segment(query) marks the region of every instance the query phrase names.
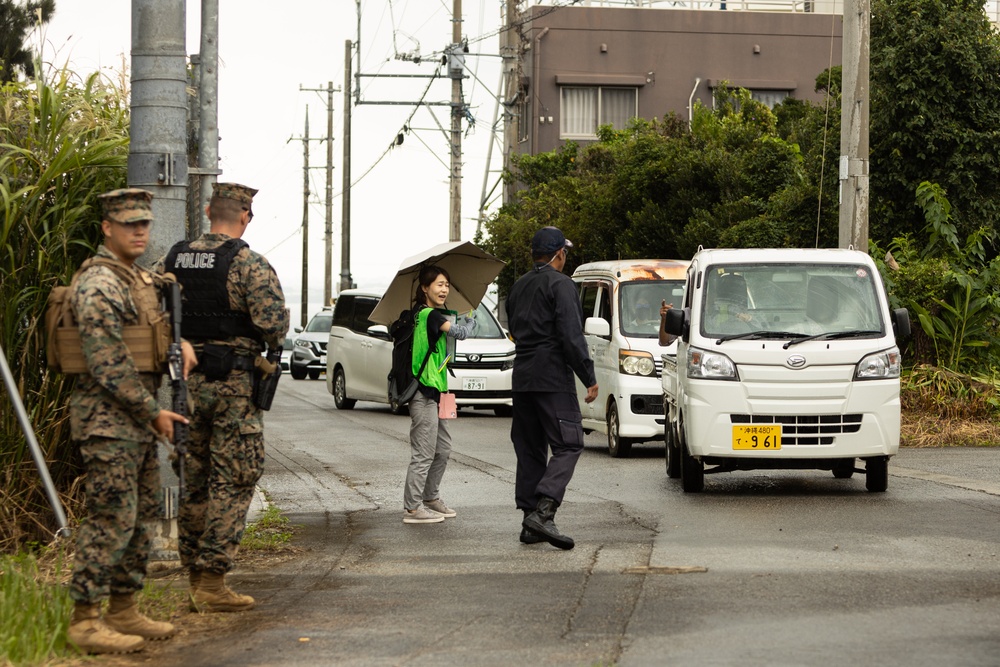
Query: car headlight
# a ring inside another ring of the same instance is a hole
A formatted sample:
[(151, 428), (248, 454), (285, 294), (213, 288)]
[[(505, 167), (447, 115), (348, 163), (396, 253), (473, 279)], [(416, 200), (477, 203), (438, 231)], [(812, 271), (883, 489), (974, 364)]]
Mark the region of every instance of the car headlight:
[(738, 376), (735, 363), (727, 356), (720, 353), (707, 351), (692, 347), (688, 349), (687, 366), (687, 376), (691, 378), (730, 380), (737, 380)]
[(868, 355), (859, 362), (856, 368), (855, 380), (900, 378), (901, 370), (900, 351), (896, 346), (888, 350)]
[(297, 347), (302, 347), (307, 348), (311, 347), (311, 343), (309, 341), (305, 340), (296, 340), (293, 344)]
[(500, 370), (503, 371), (512, 370), (514, 363), (514, 359), (506, 359), (501, 362), (501, 366)]
[(624, 350), (619, 350), (619, 372), (631, 375), (652, 376), (655, 372), (655, 364), (652, 355), (647, 352)]

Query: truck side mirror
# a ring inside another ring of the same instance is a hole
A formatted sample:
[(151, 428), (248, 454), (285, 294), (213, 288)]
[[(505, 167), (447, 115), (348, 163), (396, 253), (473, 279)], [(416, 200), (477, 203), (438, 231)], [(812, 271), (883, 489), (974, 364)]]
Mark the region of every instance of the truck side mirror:
[(667, 333), (680, 337), (686, 340), (688, 333), (687, 319), (685, 310), (672, 308), (667, 311), (665, 318), (664, 328)]
[(908, 310), (904, 308), (901, 308), (892, 310), (892, 324), (896, 338), (904, 338), (911, 335), (911, 325)]
[(608, 322), (602, 318), (594, 317), (589, 317), (585, 319), (584, 328), (584, 332), (585, 334), (608, 338), (610, 337), (610, 326)]

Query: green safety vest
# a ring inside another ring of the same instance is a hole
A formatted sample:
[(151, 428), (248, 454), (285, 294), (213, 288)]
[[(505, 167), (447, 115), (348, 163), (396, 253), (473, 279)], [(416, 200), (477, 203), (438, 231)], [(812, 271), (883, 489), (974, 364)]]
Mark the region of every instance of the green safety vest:
[[(419, 378), (419, 382), (425, 386), (434, 388), (445, 393), (448, 389), (446, 365), (446, 336), (443, 332), (438, 339), (434, 350), (431, 354), (422, 374)], [(413, 375), (417, 374), (429, 348), (429, 342), (427, 330), (427, 320), (433, 309), (428, 307), (420, 309), (415, 321), (413, 351), (411, 362)]]

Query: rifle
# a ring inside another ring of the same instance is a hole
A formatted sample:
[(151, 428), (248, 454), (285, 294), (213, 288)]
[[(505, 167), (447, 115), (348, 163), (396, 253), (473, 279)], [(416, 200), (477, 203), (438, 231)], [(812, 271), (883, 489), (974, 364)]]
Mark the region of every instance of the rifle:
[[(168, 364), (172, 393), (172, 411), (188, 418), (188, 400), (187, 387), (183, 373), (183, 363), (181, 343), (181, 331), (182, 309), (180, 284), (172, 281), (169, 285), (169, 302), (172, 326), (172, 339), (168, 349)], [(174, 446), (178, 461), (179, 497), (183, 503), (185, 488), (185, 459), (188, 436), (188, 425), (181, 422), (174, 422)]]
[(265, 357), (259, 360), (256, 366), (252, 397), (253, 404), (260, 409), (265, 411), (270, 409), (279, 379), (281, 374), (280, 361), (283, 349), (279, 346), (274, 348), (269, 348)]

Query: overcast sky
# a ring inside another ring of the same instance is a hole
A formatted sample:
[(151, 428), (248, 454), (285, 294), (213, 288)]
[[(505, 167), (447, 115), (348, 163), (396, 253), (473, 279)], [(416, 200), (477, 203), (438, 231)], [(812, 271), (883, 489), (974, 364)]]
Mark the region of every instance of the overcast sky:
[[(302, 242), (303, 134), (307, 104), (311, 137), (326, 135), (326, 94), (299, 90), (326, 87), (328, 80), (343, 91), (345, 40), (357, 41), (358, 9), (354, 0), (219, 0), (219, 117), (221, 181), (239, 182), (260, 189), (254, 204), (255, 216), (244, 239), (271, 261), (280, 276), (295, 327), (300, 324)], [(351, 272), (357, 287), (383, 291), (403, 258), (449, 239), (448, 137), (439, 129), (451, 127), (447, 107), (434, 107), (436, 119), (425, 108), (417, 111), (403, 144), (383, 155), (415, 107), (363, 104), (352, 108)], [(432, 74), (452, 36), (452, 0), (361, 0), (360, 69), (355, 58), (354, 71), (364, 74)], [(471, 240), (476, 230), (500, 71), (498, 30), (502, 0), (463, 0), (462, 33), (470, 40), (469, 75), (462, 86), (476, 124), (463, 138), (462, 239)], [(57, 0), (55, 16), (42, 32), (43, 61), (59, 66), (66, 64), (81, 76), (99, 70), (116, 79), (129, 58), (131, 39), (131, 0)], [(326, 145), (313, 140), (310, 145), (309, 294), (309, 314), (323, 305)], [(333, 294), (337, 293), (341, 264), (341, 201), (344, 95), (334, 93)], [(416, 102), (427, 85), (426, 79), (362, 77), (362, 100)], [(200, 0), (187, 0), (187, 53), (200, 50)], [(452, 93), (449, 79), (435, 81), (427, 100), (448, 102)], [(489, 186), (498, 178), (502, 159), (494, 145)], [(395, 58), (395, 53), (421, 53), (423, 65)]]

